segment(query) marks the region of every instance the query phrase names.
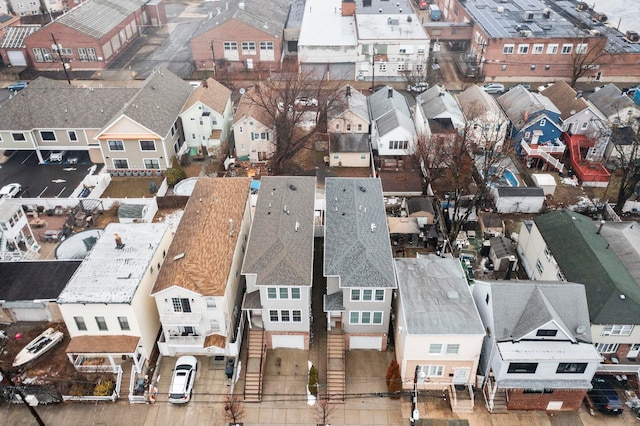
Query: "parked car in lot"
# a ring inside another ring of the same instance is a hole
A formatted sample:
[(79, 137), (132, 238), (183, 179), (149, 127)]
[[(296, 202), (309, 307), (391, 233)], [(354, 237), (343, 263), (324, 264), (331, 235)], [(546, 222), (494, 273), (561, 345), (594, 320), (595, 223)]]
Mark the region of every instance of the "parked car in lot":
[(497, 83), (488, 83), (481, 87), (484, 91), (490, 94), (501, 94), (505, 92), (505, 87), (503, 84)]
[(178, 358), (175, 365), (169, 390), (169, 394), (168, 398), (169, 402), (177, 404), (189, 402), (192, 392), (195, 380), (197, 365), (197, 360), (194, 356), (186, 355)]
[(421, 93), (425, 91), (429, 88), (429, 84), (425, 82), (420, 82), (408, 85), (406, 91), (411, 92)]
[(7, 162), (17, 151), (15, 150), (5, 150), (0, 157), (0, 164), (3, 164)]
[(624, 407), (615, 389), (609, 381), (602, 377), (594, 376), (592, 383), (593, 388), (588, 391), (588, 395), (598, 411), (611, 414), (622, 414)]
[(20, 184), (16, 183), (11, 183), (6, 185), (0, 189), (0, 198), (14, 198), (17, 194), (21, 192), (22, 188)]
[(18, 82), (11, 84), (12, 85), (8, 86), (8, 90), (15, 92), (22, 90), (28, 86), (28, 82), (26, 81), (16, 81)]
[(52, 162), (62, 162), (66, 153), (66, 151), (56, 151), (50, 153), (49, 160)]
[(310, 97), (309, 97), (300, 96), (295, 99), (294, 104), (296, 105), (308, 107), (317, 107), (318, 105), (318, 100), (314, 98)]

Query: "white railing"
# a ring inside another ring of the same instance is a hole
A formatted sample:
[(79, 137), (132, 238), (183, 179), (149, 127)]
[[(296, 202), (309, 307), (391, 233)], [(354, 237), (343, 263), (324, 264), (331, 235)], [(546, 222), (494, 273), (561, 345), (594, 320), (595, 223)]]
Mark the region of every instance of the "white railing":
[(199, 324), (203, 314), (195, 313), (190, 313), (184, 314), (160, 314), (160, 320), (163, 326), (180, 325), (193, 325), (195, 326)]
[(562, 172), (565, 166), (557, 159), (550, 154), (552, 153), (564, 153), (565, 149), (565, 144), (555, 145), (539, 145), (538, 148), (532, 148), (526, 141), (522, 140), (521, 145), (528, 156), (537, 156), (543, 159), (550, 164), (559, 171)]
[(120, 393), (123, 371), (119, 365), (117, 369), (117, 374), (115, 388), (111, 395), (107, 396), (79, 396), (63, 395), (63, 401), (115, 401), (118, 397)]
[(191, 335), (189, 336), (168, 336), (168, 338), (167, 342), (171, 344), (198, 344), (202, 342), (203, 337), (199, 335)]

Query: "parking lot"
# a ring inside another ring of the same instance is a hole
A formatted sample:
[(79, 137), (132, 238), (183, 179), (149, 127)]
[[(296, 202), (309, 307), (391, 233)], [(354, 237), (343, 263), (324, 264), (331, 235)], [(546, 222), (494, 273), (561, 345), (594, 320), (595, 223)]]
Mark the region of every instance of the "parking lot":
[[(70, 196), (88, 173), (88, 169), (93, 165), (90, 161), (86, 152), (79, 152), (77, 164), (53, 163), (38, 164), (38, 159), (34, 151), (18, 151), (4, 164), (0, 165), (0, 187), (12, 183), (19, 183), (22, 187), (22, 191), (17, 194), (15, 198), (65, 198)], [(49, 158), (47, 153), (44, 158)]]

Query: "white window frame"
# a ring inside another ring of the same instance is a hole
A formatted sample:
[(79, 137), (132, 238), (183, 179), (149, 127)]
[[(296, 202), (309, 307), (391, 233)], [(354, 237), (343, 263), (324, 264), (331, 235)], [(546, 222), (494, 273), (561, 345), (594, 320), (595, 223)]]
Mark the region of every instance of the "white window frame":
[(597, 349), (599, 353), (604, 354), (612, 353), (616, 353), (619, 347), (619, 343), (597, 343), (596, 345), (596, 349)]
[(612, 324), (608, 325), (605, 325), (602, 332), (602, 336), (630, 336), (633, 331), (635, 325), (621, 324)]
[[(267, 288), (267, 299), (272, 300), (301, 300), (301, 289), (298, 287), (279, 287), (271, 286)], [(297, 297), (294, 297), (294, 289), (297, 290)]]
[(518, 47), (518, 54), (522, 55), (523, 54), (528, 54), (529, 52), (529, 44), (519, 44)]
[[(107, 145), (109, 152), (125, 152), (126, 150), (126, 148), (123, 140), (107, 140)], [(118, 143), (121, 145), (122, 149), (112, 149), (112, 147), (111, 143)]]
[(160, 162), (158, 159), (154, 158), (144, 158), (143, 161), (143, 165), (144, 163), (145, 170), (159, 170), (160, 168)]
[(559, 45), (560, 44), (554, 43), (547, 45), (546, 54), (556, 54), (558, 53)]
[[(113, 158), (112, 160), (113, 168), (125, 170), (123, 169), (129, 169), (129, 163), (127, 158)], [(120, 162), (118, 161), (124, 161), (126, 165), (126, 167), (119, 167), (115, 166), (116, 162)]]
[(586, 43), (577, 43), (575, 47), (575, 53), (578, 55), (583, 55), (587, 53), (588, 48), (588, 44)]
[(223, 49), (226, 51), (236, 51), (238, 50), (238, 46), (236, 41), (227, 41), (223, 42)]
[(536, 266), (535, 264), (537, 271), (541, 274), (542, 274), (544, 270), (544, 267), (541, 262), (540, 259), (537, 259)]
[(444, 373), (444, 365), (418, 365), (418, 384), (424, 383), (424, 378), (431, 377), (443, 377)]
[(74, 130), (68, 130), (67, 133), (69, 140), (69, 141), (74, 142), (78, 142), (78, 136), (76, 131)]
[(241, 44), (242, 54), (245, 55), (254, 55), (257, 53), (256, 46), (256, 42), (254, 41), (242, 41)]
[[(349, 324), (358, 325), (382, 325), (384, 318), (383, 311), (349, 311)], [(367, 314), (370, 321), (365, 323), (363, 320), (363, 313)], [(378, 314), (380, 318), (379, 322), (376, 322), (376, 317)], [(354, 322), (354, 315), (357, 317)]]
[(533, 44), (532, 50), (532, 54), (542, 54), (544, 51), (544, 44)]
[[(156, 141), (154, 140), (140, 140), (138, 141), (139, 143), (140, 151), (143, 152), (156, 152), (157, 150), (156, 145)], [(143, 143), (144, 142), (151, 142), (153, 145), (153, 149), (144, 149), (142, 145)]]
[(566, 43), (562, 45), (561, 55), (562, 54), (564, 55), (571, 54), (573, 49), (573, 44), (569, 43)]

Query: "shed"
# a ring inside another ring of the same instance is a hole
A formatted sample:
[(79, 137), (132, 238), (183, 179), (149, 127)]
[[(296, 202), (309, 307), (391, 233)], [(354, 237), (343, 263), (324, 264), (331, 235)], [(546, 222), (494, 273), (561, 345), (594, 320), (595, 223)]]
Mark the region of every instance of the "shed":
[(497, 213), (539, 213), (542, 209), (545, 199), (543, 188), (536, 187), (498, 187), (492, 189), (492, 195), (495, 201)]
[(516, 256), (516, 252), (512, 244), (511, 240), (504, 236), (498, 236), (490, 239), (490, 247), (489, 256), (494, 266), (494, 271), (504, 271), (508, 270), (510, 258)]
[(431, 198), (427, 197), (412, 197), (407, 199), (407, 212), (409, 217), (417, 218), (418, 225), (422, 227), (428, 224), (433, 224), (435, 219), (435, 212)]
[(120, 223), (139, 223), (143, 222), (147, 223), (151, 222), (158, 209), (154, 199), (149, 199), (154, 202), (147, 204), (123, 204), (118, 207), (118, 218)]
[(553, 195), (555, 191), (556, 187), (556, 182), (554, 177), (550, 174), (532, 174), (532, 178), (536, 186), (542, 188), (545, 196)]

